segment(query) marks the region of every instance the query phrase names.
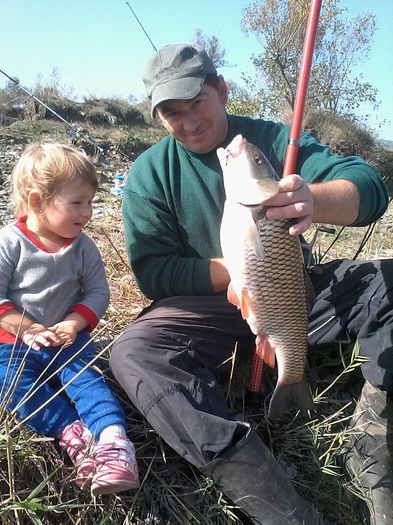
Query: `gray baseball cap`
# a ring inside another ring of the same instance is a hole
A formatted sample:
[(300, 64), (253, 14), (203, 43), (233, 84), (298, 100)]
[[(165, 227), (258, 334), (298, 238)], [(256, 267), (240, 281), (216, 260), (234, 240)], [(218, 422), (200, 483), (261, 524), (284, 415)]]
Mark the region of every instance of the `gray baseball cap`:
[(207, 74), (217, 74), (217, 71), (212, 61), (204, 49), (198, 46), (187, 43), (178, 43), (180, 44), (167, 45), (157, 52), (148, 62), (143, 73), (143, 79), (148, 97), (151, 99), (151, 114), (154, 118), (156, 106), (162, 102), (175, 99), (186, 100), (193, 98), (199, 93)]

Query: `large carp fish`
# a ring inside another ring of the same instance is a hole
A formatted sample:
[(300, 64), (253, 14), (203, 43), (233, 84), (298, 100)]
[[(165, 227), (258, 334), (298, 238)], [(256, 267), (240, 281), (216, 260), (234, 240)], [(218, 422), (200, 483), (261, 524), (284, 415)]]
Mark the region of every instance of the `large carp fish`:
[(311, 292), (311, 283), (306, 283), (306, 275), (299, 238), (289, 234), (290, 220), (266, 220), (263, 202), (279, 192), (279, 178), (268, 160), (260, 150), (238, 134), (226, 149), (218, 148), (217, 153), (222, 168), (226, 196), (220, 234), (222, 252), (231, 280), (227, 291), (228, 300), (239, 308), (242, 316), (248, 323), (252, 332), (256, 335), (256, 352), (270, 368), (278, 365), (278, 379), (270, 401), (268, 415), (271, 420), (279, 419), (287, 407), (312, 408), (312, 400), (304, 374), (308, 346), (307, 331)]

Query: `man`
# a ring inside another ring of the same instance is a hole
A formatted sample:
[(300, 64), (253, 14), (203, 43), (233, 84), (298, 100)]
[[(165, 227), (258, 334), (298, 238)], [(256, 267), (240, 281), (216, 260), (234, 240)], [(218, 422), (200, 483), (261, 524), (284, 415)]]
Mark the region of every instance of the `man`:
[[(219, 239), (219, 230), (225, 196), (220, 165), (216, 153), (218, 147), (227, 145), (239, 133), (263, 150), (277, 171), (281, 174), (289, 130), (286, 125), (227, 115), (225, 108), (228, 96), (225, 82), (203, 50), (188, 44), (176, 44), (163, 47), (148, 63), (144, 73), (144, 82), (152, 104), (152, 115), (159, 118), (170, 135), (136, 159), (126, 183), (123, 204), (123, 213), (126, 248), (138, 286), (153, 302), (124, 332), (113, 348), (110, 363), (115, 376), (130, 398), (158, 433), (180, 454), (219, 484), (225, 494), (241, 507), (256, 523), (272, 525), (320, 523), (315, 509), (298, 495), (282, 470), (256, 432), (243, 422), (231, 419), (215, 375), (230, 358), (237, 343), (237, 359), (244, 361), (250, 357), (254, 338), (238, 310), (225, 299), (229, 277), (222, 258)], [(310, 273), (317, 297), (309, 322), (311, 344), (359, 340), (361, 353), (370, 359), (363, 367), (366, 385), (378, 399), (378, 412), (386, 405), (386, 392), (393, 392), (392, 359), (392, 311), (389, 300), (392, 286), (392, 263), (336, 261), (315, 267)], [(267, 218), (272, 219), (294, 218), (289, 234), (300, 235), (314, 222), (360, 226), (375, 221), (387, 208), (387, 191), (377, 173), (359, 157), (339, 158), (304, 133), (299, 151), (298, 173), (280, 180), (280, 193), (268, 202)], [(391, 489), (374, 490), (375, 482), (391, 473), (390, 456), (385, 448), (376, 459), (377, 465), (383, 465), (368, 486), (378, 514), (388, 514), (388, 521), (378, 517), (376, 524), (387, 523), (393, 516)], [(359, 408), (360, 413), (368, 410), (369, 394), (367, 390)], [(378, 413), (374, 423), (386, 433), (386, 423)], [(364, 440), (365, 453), (374, 452), (374, 443)], [(382, 435), (378, 445), (386, 446), (386, 436)]]

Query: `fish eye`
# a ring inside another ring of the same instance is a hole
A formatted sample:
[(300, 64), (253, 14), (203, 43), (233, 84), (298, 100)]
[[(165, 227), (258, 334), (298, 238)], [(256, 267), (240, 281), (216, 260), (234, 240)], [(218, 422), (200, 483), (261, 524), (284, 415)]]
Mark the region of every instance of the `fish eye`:
[(256, 164), (261, 165), (263, 163), (261, 157), (257, 155), (255, 157), (254, 155), (254, 160)]

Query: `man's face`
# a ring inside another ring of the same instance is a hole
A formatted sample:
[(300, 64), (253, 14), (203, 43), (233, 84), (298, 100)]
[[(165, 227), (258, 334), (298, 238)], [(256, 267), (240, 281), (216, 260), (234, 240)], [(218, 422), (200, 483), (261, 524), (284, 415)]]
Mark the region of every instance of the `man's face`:
[(221, 76), (218, 91), (215, 87), (205, 84), (203, 85), (198, 95), (192, 99), (188, 100), (171, 100), (161, 103), (157, 108), (157, 113), (162, 123), (169, 133), (186, 148), (195, 153), (201, 154), (210, 152), (216, 148), (222, 143), (226, 136), (228, 128), (227, 118), (225, 107), (228, 98), (226, 85), (224, 80)]

